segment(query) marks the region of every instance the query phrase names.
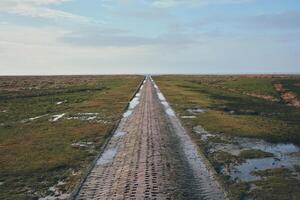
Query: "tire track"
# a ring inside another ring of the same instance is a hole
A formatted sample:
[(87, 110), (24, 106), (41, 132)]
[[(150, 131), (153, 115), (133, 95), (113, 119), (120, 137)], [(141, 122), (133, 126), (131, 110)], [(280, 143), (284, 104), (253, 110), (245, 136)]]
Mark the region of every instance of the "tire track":
[[(76, 199), (80, 200), (87, 199), (183, 199), (225, 199), (224, 195), (213, 178), (205, 175), (204, 179), (199, 178), (199, 173), (195, 173), (195, 168), (191, 163), (185, 150), (185, 144), (178, 132), (181, 126), (179, 121), (175, 121), (166, 114), (164, 108), (160, 102), (156, 92), (155, 85), (148, 76), (140, 92), (139, 99), (139, 104), (134, 108), (132, 113), (123, 118), (101, 157), (84, 183)], [(207, 169), (204, 162), (200, 162), (201, 165), (200, 170)], [(208, 184), (203, 184), (204, 181), (210, 183)], [(194, 159), (201, 159), (199, 156)]]

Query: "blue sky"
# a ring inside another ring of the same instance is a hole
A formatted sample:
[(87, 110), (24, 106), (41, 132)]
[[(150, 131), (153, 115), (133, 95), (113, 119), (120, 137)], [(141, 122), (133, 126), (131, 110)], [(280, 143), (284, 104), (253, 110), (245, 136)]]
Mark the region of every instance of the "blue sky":
[(0, 75), (29, 74), (92, 74), (137, 73), (170, 73), (201, 74), (214, 73), (218, 74), (227, 73), (300, 73), (300, 1), (296, 0), (0, 0)]

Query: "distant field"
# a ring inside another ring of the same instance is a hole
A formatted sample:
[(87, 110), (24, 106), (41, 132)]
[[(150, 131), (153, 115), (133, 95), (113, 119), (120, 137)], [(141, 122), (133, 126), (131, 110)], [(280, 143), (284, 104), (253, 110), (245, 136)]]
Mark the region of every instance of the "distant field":
[(0, 77), (0, 199), (35, 199), (49, 195), (62, 195), (71, 191), (77, 183), (87, 167), (95, 157), (108, 135), (109, 131), (120, 117), (129, 100), (143, 78), (142, 76), (57, 76), (53, 77)]
[(188, 130), (194, 140), (199, 146), (215, 168), (228, 191), (232, 199), (296, 199), (300, 199), (300, 183), (299, 179), (300, 171), (300, 153), (299, 149), (300, 139), (300, 109), (299, 105), (300, 81), (300, 76), (271, 76), (267, 75), (261, 76), (252, 75), (250, 76), (159, 76), (153, 77), (157, 84)]
[(280, 99), (280, 95), (273, 86), (273, 83), (278, 82), (282, 83), (288, 89), (292, 91), (296, 94), (299, 94), (300, 77), (250, 77), (228, 76), (160, 76), (155, 78), (163, 92), (179, 114), (186, 114), (186, 109), (199, 106), (210, 110), (204, 115), (199, 115), (198, 120), (208, 131), (221, 132), (225, 134), (262, 138), (272, 142), (292, 142), (300, 145), (300, 109), (287, 104)]

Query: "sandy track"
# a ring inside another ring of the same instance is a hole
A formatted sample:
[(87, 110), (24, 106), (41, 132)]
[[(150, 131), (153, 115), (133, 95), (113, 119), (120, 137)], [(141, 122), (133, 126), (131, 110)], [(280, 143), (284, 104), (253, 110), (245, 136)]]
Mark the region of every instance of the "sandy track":
[(218, 183), (214, 178), (212, 173), (207, 166), (188, 136), (185, 132), (176, 116), (167, 115), (164, 108), (157, 94), (160, 90), (152, 82), (149, 77), (140, 91), (139, 102), (130, 115), (123, 118), (101, 157), (87, 178), (77, 196), (76, 199), (161, 199), (224, 199), (224, 195)]

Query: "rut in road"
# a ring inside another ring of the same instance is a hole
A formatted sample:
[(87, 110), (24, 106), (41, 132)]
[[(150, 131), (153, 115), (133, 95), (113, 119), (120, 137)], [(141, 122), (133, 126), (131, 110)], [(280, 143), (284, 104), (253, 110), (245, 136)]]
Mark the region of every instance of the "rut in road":
[(106, 148), (82, 186), (76, 198), (77, 200), (90, 199), (187, 199), (225, 199), (223, 191), (204, 161), (202, 156), (198, 154), (197, 150), (184, 130), (176, 116), (171, 114), (158, 88), (150, 77), (147, 77), (135, 98), (131, 103), (130, 110), (124, 116)]

